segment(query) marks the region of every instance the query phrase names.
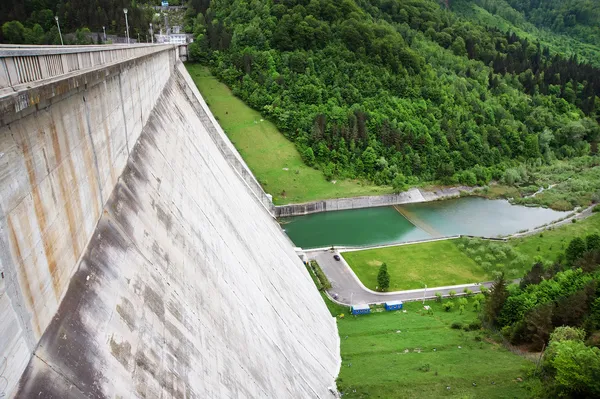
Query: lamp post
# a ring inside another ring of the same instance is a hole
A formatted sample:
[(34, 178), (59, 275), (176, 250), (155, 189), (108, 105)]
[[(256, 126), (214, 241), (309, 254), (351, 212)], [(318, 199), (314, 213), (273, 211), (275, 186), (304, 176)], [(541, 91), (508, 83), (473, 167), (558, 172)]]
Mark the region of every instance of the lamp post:
[(123, 11), (125, 15), (126, 23), (126, 28), (127, 42), (128, 46), (130, 44), (129, 35), (128, 19), (127, 17), (128, 9), (126, 8), (124, 8)]
[(101, 27), (103, 28), (103, 33), (104, 43), (106, 43), (107, 39), (106, 35), (105, 26)]
[(425, 283), (425, 287), (423, 297), (423, 303), (424, 305), (426, 294), (427, 286)]
[(61, 31), (60, 28), (59, 20), (58, 16), (56, 16), (54, 17), (57, 24), (58, 29), (61, 42), (61, 45), (65, 45), (64, 44)]
[(153, 36), (153, 26), (151, 22), (149, 25), (150, 27), (150, 31), (152, 45), (154, 43)]

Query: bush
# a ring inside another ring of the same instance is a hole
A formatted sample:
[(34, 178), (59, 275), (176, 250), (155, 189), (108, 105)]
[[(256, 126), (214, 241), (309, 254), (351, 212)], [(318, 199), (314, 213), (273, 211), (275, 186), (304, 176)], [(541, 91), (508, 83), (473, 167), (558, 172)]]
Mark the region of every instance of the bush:
[(450, 312), (454, 307), (455, 306), (454, 302), (450, 301), (443, 303), (443, 308), (446, 312)]
[(448, 293), (450, 297), (450, 298), (454, 298), (456, 294), (456, 291), (452, 290)]
[(466, 305), (468, 304), (468, 300), (465, 298), (459, 298), (458, 300), (458, 304), (461, 305)]
[(431, 367), (430, 368), (430, 364), (425, 364), (421, 366), (417, 369), (420, 371), (425, 372), (429, 372)]
[(471, 289), (466, 288), (462, 291), (464, 292), (466, 296), (471, 296), (473, 293), (473, 291), (469, 290)]
[(478, 319), (476, 319), (469, 323), (468, 326), (469, 331), (472, 331), (479, 330), (482, 328), (482, 324), (480, 320)]
[(459, 322), (456, 321), (452, 323), (451, 326), (452, 329), (461, 329), (463, 325), (461, 324), (463, 323)]
[(442, 294), (440, 292), (436, 292), (435, 294), (436, 300), (436, 302), (441, 302), (442, 300)]

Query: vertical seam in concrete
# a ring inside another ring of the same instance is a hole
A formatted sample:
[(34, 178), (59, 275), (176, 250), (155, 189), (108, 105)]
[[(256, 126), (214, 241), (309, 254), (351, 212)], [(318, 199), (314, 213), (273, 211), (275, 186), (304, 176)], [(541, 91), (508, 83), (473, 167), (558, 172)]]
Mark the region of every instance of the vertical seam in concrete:
[(88, 92), (87, 89), (84, 93), (83, 98), (84, 101), (86, 122), (88, 134), (91, 144), (92, 151), (96, 172), (96, 177), (97, 175), (96, 181), (98, 188), (101, 204), (100, 209), (102, 209), (104, 205), (102, 190), (101, 177), (98, 162), (96, 150), (92, 134), (90, 119), (90, 114), (89, 105), (86, 98)]
[(122, 70), (119, 74), (119, 90), (120, 102), (123, 118), (123, 122), (125, 130), (125, 134), (126, 146), (128, 157), (130, 153), (130, 152), (128, 140), (128, 133), (126, 117), (126, 113), (125, 113), (122, 89)]

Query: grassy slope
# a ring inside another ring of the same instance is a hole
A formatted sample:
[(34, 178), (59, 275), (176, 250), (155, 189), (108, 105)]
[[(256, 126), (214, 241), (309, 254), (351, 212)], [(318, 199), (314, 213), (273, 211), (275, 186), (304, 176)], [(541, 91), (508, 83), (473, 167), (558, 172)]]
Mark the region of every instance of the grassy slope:
[[(460, 315), (458, 310), (444, 312), (439, 303), (427, 302), (433, 309), (433, 315), (422, 314), (422, 303), (405, 303), (406, 314), (400, 311), (380, 313), (357, 317), (349, 316), (338, 320), (338, 327), (341, 340), (342, 365), (337, 385), (347, 398), (407, 398), (411, 397), (428, 398), (449, 397), (488, 398), (529, 397), (527, 388), (536, 381), (515, 382), (518, 377), (525, 379), (525, 370), (533, 367), (532, 363), (494, 343), (485, 340), (481, 331), (466, 332), (449, 328), (452, 322), (458, 321), (467, 324), (477, 318), (470, 301), (464, 314)], [(419, 370), (424, 365), (429, 365), (429, 371)]]
[(377, 273), (382, 262), (386, 262), (391, 278), (389, 291), (422, 288), (426, 283), (428, 287), (433, 287), (483, 281), (489, 280), (493, 277), (485, 272), (471, 259), (458, 249), (452, 241), (437, 241), (437, 242), (391, 247), (344, 253), (344, 257), (360, 279), (369, 288), (375, 290), (377, 285)]
[[(339, 181), (335, 184), (326, 181), (321, 172), (305, 165), (293, 143), (286, 139), (271, 122), (262, 119), (260, 113), (252, 109), (241, 100), (234, 96), (226, 86), (211, 75), (207, 67), (196, 64), (186, 64), (187, 69), (216, 118), (241, 155), (265, 190), (273, 196), (274, 203), (280, 204), (304, 202), (332, 198), (385, 194), (391, 192), (391, 187), (374, 186), (355, 181)], [(281, 195), (285, 191), (285, 196)]]
[[(489, 280), (493, 280), (493, 270), (504, 270), (509, 278), (520, 278), (531, 268), (536, 256), (540, 256), (546, 263), (555, 261), (558, 255), (565, 250), (572, 238), (600, 232), (600, 212), (574, 224), (570, 223), (535, 235), (510, 240), (508, 243), (490, 242), (482, 240), (470, 240), (466, 239), (400, 246), (345, 253), (344, 257), (360, 279), (368, 288), (375, 289), (378, 267), (382, 262), (386, 262), (391, 278), (390, 291), (404, 289), (422, 288), (424, 283), (430, 287), (468, 283)], [(487, 262), (486, 256), (491, 253), (494, 246), (501, 249), (507, 254), (513, 253), (508, 260), (497, 262), (504, 263), (504, 268), (493, 265), (486, 269), (473, 259), (478, 257)], [(479, 249), (473, 256), (468, 256), (468, 248)], [(510, 264), (516, 258), (518, 264)], [(506, 248), (511, 246), (512, 250)]]
[[(572, 223), (538, 234), (509, 241), (520, 253), (528, 257), (532, 262), (535, 257), (539, 255), (545, 260), (550, 261), (556, 260), (557, 256), (566, 249), (571, 239), (594, 233), (600, 233), (600, 213), (596, 213), (588, 218), (573, 224)], [(536, 250), (539, 246), (540, 251)]]

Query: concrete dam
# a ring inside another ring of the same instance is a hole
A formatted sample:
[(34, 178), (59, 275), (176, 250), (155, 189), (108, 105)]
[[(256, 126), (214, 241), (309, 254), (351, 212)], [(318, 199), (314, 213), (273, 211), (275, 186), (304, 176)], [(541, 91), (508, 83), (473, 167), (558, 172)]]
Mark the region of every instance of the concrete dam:
[(35, 47), (0, 46), (0, 397), (40, 398), (332, 398), (341, 361), (336, 325), (288, 238), (273, 218), (273, 206), (217, 123), (181, 62), (179, 47), (169, 45), (135, 46)]

